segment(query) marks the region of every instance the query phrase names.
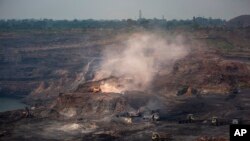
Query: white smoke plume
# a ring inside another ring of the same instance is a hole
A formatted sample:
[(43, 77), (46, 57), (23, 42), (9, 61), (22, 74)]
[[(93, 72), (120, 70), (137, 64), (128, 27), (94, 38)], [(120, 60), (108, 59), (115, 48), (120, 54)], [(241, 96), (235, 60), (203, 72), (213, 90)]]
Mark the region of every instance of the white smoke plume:
[(101, 87), (102, 91), (107, 92), (120, 92), (130, 90), (144, 90), (148, 88), (152, 81), (155, 75), (162, 71), (167, 72), (171, 70), (175, 61), (184, 57), (188, 54), (188, 48), (183, 45), (181, 36), (172, 39), (166, 38), (169, 37), (162, 34), (143, 32), (139, 33), (135, 33), (129, 36), (128, 40), (122, 45), (117, 46), (113, 47), (108, 47), (104, 50), (103, 55), (103, 60), (101, 64), (100, 70), (95, 74), (95, 80), (99, 80), (112, 77), (115, 77), (117, 81), (108, 81), (104, 83)]

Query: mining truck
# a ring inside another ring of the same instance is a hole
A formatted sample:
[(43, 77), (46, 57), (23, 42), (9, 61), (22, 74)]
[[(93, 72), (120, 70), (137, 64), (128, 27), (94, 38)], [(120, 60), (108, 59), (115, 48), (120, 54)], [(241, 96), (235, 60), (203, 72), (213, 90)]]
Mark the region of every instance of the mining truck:
[(194, 123), (201, 123), (205, 120), (196, 119), (193, 114), (188, 114), (185, 120), (181, 120), (180, 119), (179, 124)]
[(152, 119), (153, 121), (157, 121), (160, 120), (160, 114), (157, 112), (152, 114)]
[(237, 125), (240, 124), (250, 124), (250, 120), (245, 120), (241, 118), (233, 118), (231, 122), (231, 124)]
[(150, 114), (144, 114), (142, 117), (143, 120), (156, 121), (160, 120), (160, 116), (159, 112), (152, 111)]
[(218, 126), (220, 126), (230, 124), (230, 121), (225, 119), (221, 119), (215, 116), (213, 116), (211, 120), (211, 125)]
[(211, 120), (211, 124), (215, 126), (227, 125), (231, 124), (235, 125), (242, 124), (249, 124), (250, 122), (250, 120), (244, 120), (240, 118), (226, 119), (219, 119), (218, 117), (214, 116), (213, 116)]
[(231, 124), (235, 125), (242, 124), (242, 119), (238, 118), (234, 118), (234, 120), (233, 118)]
[(162, 132), (153, 132), (152, 135), (152, 141), (172, 141), (173, 140), (173, 136), (171, 134)]

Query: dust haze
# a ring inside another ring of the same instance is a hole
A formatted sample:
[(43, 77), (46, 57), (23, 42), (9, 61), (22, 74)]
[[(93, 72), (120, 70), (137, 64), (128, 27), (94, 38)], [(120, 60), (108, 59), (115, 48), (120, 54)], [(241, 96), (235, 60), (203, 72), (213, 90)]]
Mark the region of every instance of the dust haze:
[(172, 69), (173, 65), (175, 61), (184, 57), (188, 54), (189, 50), (188, 47), (183, 44), (183, 36), (180, 35), (173, 38), (169, 38), (161, 33), (138, 32), (133, 34), (129, 35), (128, 39), (119, 45), (106, 47), (106, 48), (103, 52), (103, 60), (101, 63), (100, 69), (95, 75), (94, 81), (112, 77), (119, 79), (119, 83), (111, 81), (102, 84), (101, 88), (103, 92), (115, 92), (120, 93), (129, 90), (136, 90), (143, 91), (149, 88), (154, 76), (162, 72), (169, 73)]

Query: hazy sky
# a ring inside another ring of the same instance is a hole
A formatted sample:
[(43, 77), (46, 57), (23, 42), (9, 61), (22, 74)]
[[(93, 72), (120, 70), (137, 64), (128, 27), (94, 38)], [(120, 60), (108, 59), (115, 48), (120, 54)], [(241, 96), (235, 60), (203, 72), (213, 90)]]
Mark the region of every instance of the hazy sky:
[(97, 19), (125, 19), (129, 18), (136, 19), (138, 18), (139, 9), (141, 9), (143, 17), (148, 18), (160, 18), (164, 15), (165, 19), (190, 19), (194, 16), (202, 16), (207, 17), (228, 19), (244, 14), (250, 14), (250, 0), (0, 0), (0, 19), (17, 19), (34, 18), (38, 19), (42, 18), (61, 19), (90, 19), (88, 18)]

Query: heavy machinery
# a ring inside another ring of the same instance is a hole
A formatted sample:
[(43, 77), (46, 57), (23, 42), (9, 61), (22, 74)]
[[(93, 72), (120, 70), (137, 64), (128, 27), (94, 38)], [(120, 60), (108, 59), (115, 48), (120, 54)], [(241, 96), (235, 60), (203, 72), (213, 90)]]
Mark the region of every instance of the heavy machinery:
[(230, 121), (225, 119), (221, 119), (215, 116), (213, 116), (211, 120), (211, 125), (218, 126), (230, 124)]
[(173, 138), (172, 134), (161, 132), (153, 132), (152, 135), (152, 141), (172, 141), (173, 139)]
[[(241, 118), (237, 118), (227, 119), (219, 118), (216, 116), (212, 116), (210, 120), (204, 119), (196, 119), (193, 114), (189, 114), (187, 115), (185, 120), (179, 120), (179, 124), (197, 123), (209, 124), (213, 126), (219, 126), (226, 125), (235, 124), (233, 125), (242, 124), (249, 124), (250, 122), (250, 120), (244, 120)], [(206, 122), (209, 121), (211, 122)]]
[(116, 117), (122, 119), (123, 119), (127, 122), (125, 123), (134, 123), (143, 122), (147, 121), (145, 122), (154, 121), (159, 121), (160, 119), (160, 115), (158, 111), (152, 110), (154, 111), (146, 112), (142, 113), (138, 111), (139, 112), (122, 112), (117, 114)]
[(211, 124), (215, 126), (227, 125), (232, 124), (236, 125), (241, 124), (249, 124), (250, 122), (250, 120), (244, 120), (240, 118), (226, 119), (221, 119), (215, 116), (213, 116), (211, 120)]
[(250, 124), (250, 120), (248, 120), (240, 118), (233, 118), (230, 124), (238, 125), (239, 124)]
[(231, 124), (235, 125), (242, 124), (242, 119), (238, 118), (234, 118), (234, 120), (233, 118)]
[(160, 120), (160, 116), (159, 112), (153, 112), (149, 114), (145, 114), (142, 116), (143, 120), (153, 121), (157, 121)]
[(203, 122), (203, 120), (199, 120), (195, 118), (193, 114), (188, 114), (185, 120), (180, 120), (179, 123), (180, 124), (192, 123), (196, 123)]

